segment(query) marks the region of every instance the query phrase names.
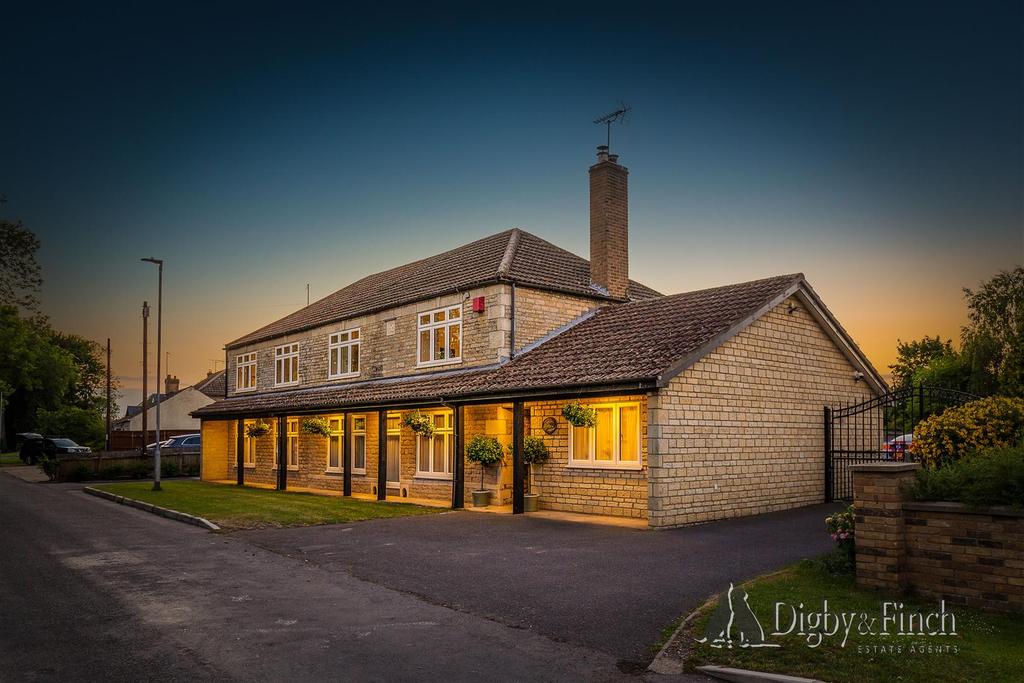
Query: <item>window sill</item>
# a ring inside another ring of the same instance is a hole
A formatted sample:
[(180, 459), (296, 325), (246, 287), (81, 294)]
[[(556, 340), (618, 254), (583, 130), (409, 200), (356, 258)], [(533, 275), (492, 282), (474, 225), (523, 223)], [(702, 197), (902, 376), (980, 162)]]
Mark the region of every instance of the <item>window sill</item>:
[(643, 469), (642, 463), (618, 463), (598, 464), (594, 462), (570, 462), (565, 466), (569, 469), (607, 470), (630, 471), (639, 471)]
[(357, 475), (364, 475), (367, 473), (366, 472), (365, 468), (361, 469), (355, 468), (352, 469), (352, 474)]
[(257, 468), (255, 464), (243, 464), (243, 469), (249, 470), (253, 470)]
[(457, 365), (462, 363), (461, 357), (457, 359), (442, 360), (422, 362), (417, 362), (416, 368), (428, 368), (452, 365)]
[(335, 375), (328, 375), (327, 379), (330, 380), (348, 379), (360, 377), (361, 372), (352, 372), (350, 373)]
[(236, 388), (233, 393), (249, 393), (257, 391), (258, 387), (254, 387), (242, 388)]
[(325, 470), (324, 474), (330, 476), (339, 476), (344, 474), (343, 470), (339, 470), (327, 469), (329, 470)]
[(275, 388), (293, 387), (299, 385), (299, 381), (296, 380), (291, 382), (283, 383), (276, 383), (272, 385), (274, 389)]
[(452, 481), (452, 475), (448, 474), (442, 474), (424, 473), (418, 472), (414, 475), (416, 479), (421, 479), (433, 481)]

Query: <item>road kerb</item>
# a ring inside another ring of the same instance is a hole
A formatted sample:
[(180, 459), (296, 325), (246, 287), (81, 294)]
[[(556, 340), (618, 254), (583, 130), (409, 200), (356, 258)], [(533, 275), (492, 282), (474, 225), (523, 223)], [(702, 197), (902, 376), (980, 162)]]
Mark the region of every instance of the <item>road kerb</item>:
[(170, 519), (182, 522), (212, 531), (219, 531), (220, 527), (204, 518), (192, 515), (123, 496), (92, 487), (85, 487), (84, 492), (116, 503), (132, 507)]

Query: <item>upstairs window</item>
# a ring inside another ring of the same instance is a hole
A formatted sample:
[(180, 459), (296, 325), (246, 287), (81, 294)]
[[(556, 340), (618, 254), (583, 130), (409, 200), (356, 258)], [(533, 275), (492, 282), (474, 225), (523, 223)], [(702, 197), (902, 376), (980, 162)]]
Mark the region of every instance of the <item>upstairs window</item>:
[(418, 365), (425, 366), (461, 362), (461, 341), (462, 333), (461, 306), (455, 306), (418, 314), (418, 348), (417, 353)]
[(236, 357), (236, 391), (244, 391), (257, 389), (257, 352), (246, 353)]
[(641, 469), (641, 451), (640, 404), (634, 403), (591, 405), (597, 411), (597, 424), (593, 427), (570, 427), (569, 452), (569, 467), (602, 467), (622, 469)]
[(275, 386), (293, 385), (298, 383), (299, 343), (294, 343), (277, 347), (275, 350)]
[(359, 374), (360, 336), (360, 329), (355, 329), (347, 331), (329, 334), (328, 357), (328, 378), (338, 378), (355, 376)]

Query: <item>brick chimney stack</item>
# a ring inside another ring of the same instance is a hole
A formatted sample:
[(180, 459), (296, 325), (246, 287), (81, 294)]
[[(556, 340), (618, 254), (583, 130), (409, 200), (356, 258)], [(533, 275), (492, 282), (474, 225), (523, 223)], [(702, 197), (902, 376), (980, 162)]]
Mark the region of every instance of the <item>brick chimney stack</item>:
[(172, 377), (169, 373), (165, 379), (165, 394), (169, 395), (177, 393), (179, 390), (180, 384), (180, 380), (175, 376)]
[(610, 154), (606, 145), (599, 145), (597, 149), (597, 163), (590, 167), (590, 254), (592, 283), (607, 291), (610, 296), (625, 299), (629, 280), (628, 267), (628, 169), (618, 163), (618, 155)]

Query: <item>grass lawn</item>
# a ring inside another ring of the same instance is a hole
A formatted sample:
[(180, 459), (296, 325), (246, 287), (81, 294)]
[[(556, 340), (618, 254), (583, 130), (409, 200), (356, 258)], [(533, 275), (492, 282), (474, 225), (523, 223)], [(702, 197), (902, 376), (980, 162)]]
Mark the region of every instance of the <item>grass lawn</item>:
[(351, 522), (372, 519), (436, 513), (445, 509), (406, 504), (376, 502), (295, 492), (281, 492), (265, 489), (233, 486), (196, 481), (163, 481), (161, 491), (153, 491), (149, 480), (97, 485), (96, 488), (207, 519), (222, 527), (229, 529), (298, 526)]
[(10, 452), (6, 453), (0, 453), (0, 467), (6, 466), (21, 465), (25, 464), (21, 461), (17, 452)]
[[(855, 626), (845, 647), (840, 647), (841, 636), (824, 640), (816, 649), (806, 646), (806, 636), (770, 636), (775, 627), (775, 602), (796, 606), (803, 602), (806, 612), (821, 612), (822, 600), (827, 598), (830, 612), (863, 612), (880, 616), (882, 600), (892, 600), (878, 593), (855, 588), (852, 577), (836, 577), (821, 569), (817, 562), (804, 561), (777, 574), (759, 578), (742, 585), (749, 595), (749, 603), (765, 631), (767, 640), (781, 644), (782, 648), (716, 649), (707, 644), (695, 645), (687, 668), (705, 664), (713, 664), (814, 678), (837, 683), (851, 682), (984, 681), (1024, 681), (1024, 620), (1019, 616), (1008, 616), (985, 613), (947, 604), (946, 611), (955, 614), (957, 636), (911, 637), (857, 635)], [(905, 610), (926, 613), (938, 610), (938, 602), (907, 599)], [(697, 638), (704, 637), (704, 627), (714, 608), (710, 605), (695, 621), (690, 636)], [(957, 652), (920, 652), (921, 646), (951, 646)], [(902, 647), (902, 653), (874, 652), (875, 645)], [(784, 618), (782, 630), (786, 630), (789, 620)], [(916, 646), (916, 654), (909, 651), (912, 645)]]

